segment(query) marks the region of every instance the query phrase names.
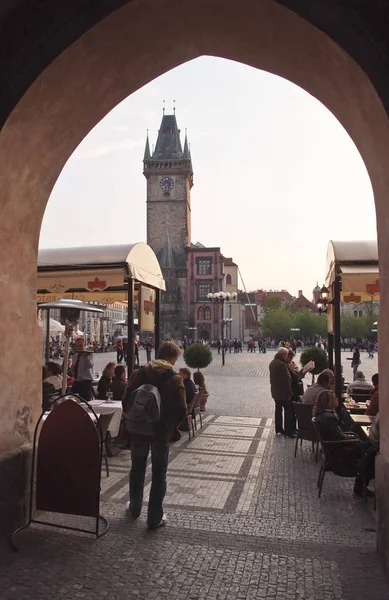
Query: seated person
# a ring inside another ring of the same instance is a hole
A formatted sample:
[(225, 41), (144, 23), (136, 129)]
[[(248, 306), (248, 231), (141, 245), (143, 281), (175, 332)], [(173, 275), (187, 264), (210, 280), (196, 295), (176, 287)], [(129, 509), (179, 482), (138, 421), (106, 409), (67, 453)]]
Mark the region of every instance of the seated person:
[(191, 372), (188, 368), (184, 367), (184, 368), (179, 369), (179, 373), (182, 377), (185, 389), (186, 397), (186, 402), (189, 407), (197, 391), (196, 387), (194, 383), (191, 379)]
[(357, 371), (356, 374), (355, 379), (348, 387), (348, 394), (353, 397), (353, 394), (373, 392), (373, 386), (370, 382), (366, 381), (363, 371)]
[(105, 366), (102, 375), (98, 383), (97, 390), (97, 399), (101, 399), (105, 400), (107, 398), (107, 394), (108, 388), (111, 383), (114, 376), (115, 364), (116, 363), (110, 362)]
[(114, 376), (111, 382), (107, 391), (113, 392), (113, 400), (120, 401), (123, 399), (126, 389), (127, 384), (126, 379), (126, 368), (122, 365), (117, 365), (114, 370)]
[(200, 401), (200, 409), (202, 412), (205, 411), (208, 398), (209, 398), (209, 393), (206, 387), (204, 376), (202, 372), (200, 371), (196, 371), (193, 375), (193, 379), (195, 384), (198, 388), (202, 390), (202, 395)]
[[(184, 367), (179, 370), (179, 374), (180, 374), (183, 380), (185, 390), (186, 400), (187, 406), (189, 406), (193, 400), (194, 396), (197, 392), (196, 387), (194, 383), (191, 379), (191, 372), (188, 368)], [(182, 431), (188, 431), (188, 424), (187, 419), (178, 427)]]
[(319, 375), (316, 383), (307, 388), (302, 397), (302, 403), (307, 404), (315, 405), (318, 396), (321, 392), (325, 391), (330, 390), (331, 384), (331, 379), (329, 373), (325, 372), (319, 373)]
[[(316, 425), (319, 431), (320, 436), (323, 442), (328, 441), (345, 441), (355, 437), (351, 433), (345, 432), (342, 428), (336, 409), (338, 408), (338, 400), (333, 392), (329, 391), (322, 391), (318, 396), (313, 410), (313, 414), (316, 419)], [(364, 496), (362, 469), (364, 470), (367, 485), (371, 477), (363, 468), (361, 464), (360, 465), (365, 446), (360, 439), (359, 441), (345, 445), (339, 447), (337, 459), (338, 463), (343, 465), (345, 470), (350, 469), (357, 471), (353, 490), (356, 495)], [(373, 492), (366, 490), (367, 495), (373, 496)]]
[(47, 383), (53, 385), (55, 391), (62, 390), (62, 379), (61, 368), (57, 363), (53, 362), (48, 362), (46, 366), (46, 376), (42, 383)]
[(379, 377), (378, 372), (372, 376), (372, 381), (374, 388), (370, 399), (370, 403), (366, 411), (366, 415), (374, 416), (378, 414), (379, 408)]

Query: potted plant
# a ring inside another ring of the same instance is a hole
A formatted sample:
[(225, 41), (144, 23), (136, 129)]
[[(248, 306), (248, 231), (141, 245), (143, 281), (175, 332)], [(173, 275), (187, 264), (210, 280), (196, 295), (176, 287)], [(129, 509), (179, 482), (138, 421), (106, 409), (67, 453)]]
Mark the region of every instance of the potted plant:
[(300, 361), (303, 368), (308, 362), (313, 361), (315, 364), (315, 368), (311, 371), (312, 377), (312, 383), (314, 383), (314, 376), (320, 373), (327, 368), (328, 364), (328, 359), (327, 352), (321, 348), (315, 346), (306, 348), (301, 354)]
[(200, 410), (204, 411), (209, 396), (202, 373), (200, 372), (200, 368), (205, 368), (212, 362), (213, 358), (212, 352), (208, 347), (201, 344), (195, 343), (186, 348), (183, 355), (185, 363), (192, 368), (197, 369), (197, 382), (195, 375), (194, 377), (195, 383), (198, 383), (203, 389), (203, 394), (200, 403)]

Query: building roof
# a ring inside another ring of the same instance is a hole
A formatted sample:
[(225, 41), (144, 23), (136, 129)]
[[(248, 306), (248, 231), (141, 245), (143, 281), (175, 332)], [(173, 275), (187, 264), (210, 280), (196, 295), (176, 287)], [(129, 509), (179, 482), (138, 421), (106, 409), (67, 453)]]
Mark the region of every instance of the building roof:
[(144, 160), (149, 160), (151, 157), (149, 140), (148, 132), (147, 134), (146, 143), (145, 145)]
[(175, 115), (168, 115), (164, 114), (161, 123), (155, 148), (152, 157), (153, 160), (174, 159), (183, 159), (184, 156), (181, 144), (180, 133)]
[(312, 312), (318, 312), (318, 310), (315, 304), (308, 300), (305, 296), (301, 294), (293, 303), (294, 306), (297, 310), (302, 309), (307, 309), (311, 311)]
[(236, 263), (234, 263), (232, 258), (229, 258), (223, 257), (223, 262), (225, 266), (237, 266)]
[(161, 268), (168, 269), (176, 269), (175, 258), (173, 253), (173, 249), (171, 245), (169, 235), (166, 231), (164, 239), (164, 244), (160, 251), (159, 251), (157, 256), (160, 264)]

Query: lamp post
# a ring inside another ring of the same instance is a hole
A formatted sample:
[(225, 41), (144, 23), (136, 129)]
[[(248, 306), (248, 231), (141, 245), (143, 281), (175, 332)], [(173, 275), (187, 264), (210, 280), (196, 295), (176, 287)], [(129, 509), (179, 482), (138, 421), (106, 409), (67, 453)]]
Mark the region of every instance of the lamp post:
[(208, 300), (210, 300), (217, 304), (218, 302), (221, 306), (221, 332), (222, 354), (222, 365), (225, 366), (225, 358), (224, 335), (224, 327), (227, 322), (230, 322), (228, 318), (224, 318), (224, 303), (233, 300), (235, 301), (237, 297), (237, 293), (235, 292), (231, 293), (227, 292), (219, 291), (220, 292), (210, 293), (207, 296)]

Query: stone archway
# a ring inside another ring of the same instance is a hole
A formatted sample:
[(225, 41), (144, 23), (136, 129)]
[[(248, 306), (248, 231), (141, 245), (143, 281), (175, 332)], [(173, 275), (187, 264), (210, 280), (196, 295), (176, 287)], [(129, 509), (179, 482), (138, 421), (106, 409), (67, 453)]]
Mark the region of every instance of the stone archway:
[[(382, 290), (382, 311), (389, 309), (389, 243), (386, 233), (389, 214), (387, 203), (389, 188), (389, 121), (377, 91), (361, 68), (339, 45), (302, 18), (272, 0), (172, 0), (128, 2), (94, 26), (53, 60), (26, 92), (7, 119), (0, 137), (1, 169), (1, 221), (2, 259), (0, 267), (2, 321), (0, 326), (3, 354), (0, 370), (3, 384), (0, 393), (0, 451), (17, 451), (25, 440), (17, 428), (17, 412), (27, 408), (31, 426), (40, 406), (40, 357), (35, 312), (36, 257), (41, 221), (52, 188), (69, 156), (87, 133), (120, 101), (160, 74), (190, 59), (206, 54), (236, 60), (281, 76), (300, 86), (320, 100), (339, 120), (355, 142), (367, 167), (373, 186), (377, 213)], [(389, 464), (389, 411), (382, 413), (382, 462)], [(389, 390), (389, 375), (381, 368), (381, 388)], [(382, 344), (380, 358), (381, 366), (389, 360), (389, 350)], [(18, 362), (18, 378), (8, 378), (22, 349), (23, 355)], [(379, 330), (384, 340), (389, 330), (383, 319)]]

